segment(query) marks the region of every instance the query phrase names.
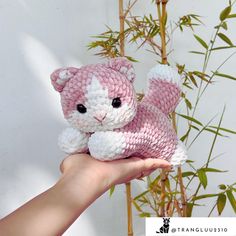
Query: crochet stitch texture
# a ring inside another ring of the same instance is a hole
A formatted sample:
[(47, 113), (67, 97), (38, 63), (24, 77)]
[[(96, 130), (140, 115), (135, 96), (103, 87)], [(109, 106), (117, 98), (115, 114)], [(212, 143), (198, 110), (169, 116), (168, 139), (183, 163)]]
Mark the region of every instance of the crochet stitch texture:
[(186, 150), (182, 142), (178, 140), (177, 136), (168, 117), (169, 113), (175, 110), (180, 98), (181, 91), (180, 87), (181, 83), (179, 74), (169, 66), (160, 64), (151, 69), (148, 75), (148, 81), (149, 85), (145, 96), (141, 102), (137, 102), (136, 95), (133, 85), (135, 74), (132, 64), (125, 58), (115, 58), (103, 63), (89, 65), (78, 68), (71, 67), (58, 69), (52, 73), (51, 78), (52, 86), (61, 94), (61, 104), (64, 115), (71, 127), (63, 131), (59, 138), (58, 142), (61, 149), (68, 154), (84, 152), (89, 152), (94, 158), (105, 161), (124, 158), (131, 156), (150, 157), (164, 159), (170, 162), (173, 166), (183, 164), (187, 158)]

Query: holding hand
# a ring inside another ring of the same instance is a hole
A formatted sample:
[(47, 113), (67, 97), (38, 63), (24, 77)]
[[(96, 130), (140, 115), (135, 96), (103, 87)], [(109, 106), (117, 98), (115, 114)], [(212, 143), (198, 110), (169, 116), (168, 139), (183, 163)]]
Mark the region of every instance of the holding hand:
[(62, 178), (68, 178), (73, 177), (72, 182), (80, 178), (81, 181), (86, 179), (90, 181), (92, 180), (101, 181), (101, 183), (105, 183), (104, 190), (109, 188), (114, 185), (128, 182), (133, 179), (140, 178), (150, 175), (152, 172), (158, 168), (163, 168), (170, 169), (171, 165), (166, 161), (161, 159), (157, 159), (151, 158), (142, 159), (138, 157), (132, 157), (127, 159), (123, 159), (105, 162), (100, 161), (93, 158), (87, 154), (76, 154), (67, 157), (61, 164), (60, 168), (62, 173), (63, 173)]
[(76, 154), (67, 157), (61, 164), (60, 168), (62, 172), (60, 180), (52, 187), (31, 200), (4, 218), (0, 220), (0, 235), (13, 236), (19, 235), (30, 236), (42, 236), (62, 235), (69, 227), (80, 215), (88, 206), (113, 185), (127, 182), (133, 179), (143, 177), (149, 174), (157, 168), (169, 168), (170, 164), (166, 161), (157, 159), (141, 159), (136, 157), (108, 162), (99, 161), (86, 154)]

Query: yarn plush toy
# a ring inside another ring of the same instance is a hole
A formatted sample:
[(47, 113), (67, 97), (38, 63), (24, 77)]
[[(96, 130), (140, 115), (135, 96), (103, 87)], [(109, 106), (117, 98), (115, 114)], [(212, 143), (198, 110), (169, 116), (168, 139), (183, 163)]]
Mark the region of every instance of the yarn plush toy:
[(141, 102), (137, 102), (133, 82), (135, 78), (135, 74), (132, 64), (125, 58), (115, 58), (104, 63), (88, 65), (78, 68), (71, 67), (58, 69), (51, 74), (51, 81), (54, 89), (60, 93), (62, 107), (65, 119), (68, 121), (71, 127), (64, 130), (60, 136), (58, 142), (61, 149), (68, 154), (77, 153), (90, 152), (91, 156), (99, 160), (107, 161), (124, 158), (131, 156), (148, 157), (164, 159), (170, 162), (173, 166), (183, 164), (187, 158), (186, 150), (183, 144), (179, 141), (167, 115), (174, 110), (179, 102), (181, 90), (180, 87), (180, 78), (177, 72), (169, 66), (160, 64), (151, 69), (148, 75), (149, 85), (147, 93)]

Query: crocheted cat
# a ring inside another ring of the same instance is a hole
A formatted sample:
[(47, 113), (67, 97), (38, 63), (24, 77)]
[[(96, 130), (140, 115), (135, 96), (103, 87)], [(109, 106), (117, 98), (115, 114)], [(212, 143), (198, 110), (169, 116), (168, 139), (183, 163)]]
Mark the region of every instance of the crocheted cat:
[(51, 78), (52, 86), (61, 94), (61, 103), (64, 115), (71, 127), (63, 131), (59, 138), (59, 145), (62, 150), (67, 153), (77, 153), (89, 151), (94, 158), (105, 161), (124, 158), (132, 156), (159, 158), (167, 160), (173, 165), (179, 165), (185, 162), (187, 157), (184, 145), (179, 141), (173, 128), (168, 118), (168, 114), (174, 110), (179, 102), (181, 90), (180, 87), (180, 79), (178, 73), (169, 66), (160, 64), (154, 67), (148, 74), (149, 86), (147, 93), (141, 102), (137, 102), (133, 84), (135, 77), (133, 66), (126, 58), (114, 58), (105, 63), (89, 65), (78, 68), (71, 67), (59, 69), (52, 73)]

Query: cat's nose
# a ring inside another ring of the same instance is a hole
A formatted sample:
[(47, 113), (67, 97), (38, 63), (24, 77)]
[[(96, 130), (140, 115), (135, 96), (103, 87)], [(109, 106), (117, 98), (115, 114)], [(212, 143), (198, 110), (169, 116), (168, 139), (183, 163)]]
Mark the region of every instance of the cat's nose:
[(108, 113), (100, 111), (96, 113), (95, 112), (94, 117), (97, 121), (102, 122), (105, 118), (107, 114)]

